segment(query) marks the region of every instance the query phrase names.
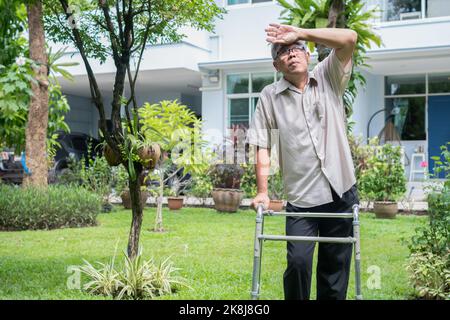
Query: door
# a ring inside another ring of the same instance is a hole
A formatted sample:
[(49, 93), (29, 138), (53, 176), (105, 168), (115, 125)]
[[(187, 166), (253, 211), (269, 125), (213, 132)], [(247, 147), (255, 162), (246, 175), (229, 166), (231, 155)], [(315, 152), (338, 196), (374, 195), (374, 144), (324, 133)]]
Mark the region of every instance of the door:
[[(450, 140), (450, 95), (446, 96), (430, 96), (428, 102), (428, 147), (429, 167), (430, 173), (433, 173), (434, 161), (430, 158), (433, 156), (440, 156), (441, 154), (440, 146), (447, 144)], [(440, 172), (439, 178), (444, 178), (444, 172)]]

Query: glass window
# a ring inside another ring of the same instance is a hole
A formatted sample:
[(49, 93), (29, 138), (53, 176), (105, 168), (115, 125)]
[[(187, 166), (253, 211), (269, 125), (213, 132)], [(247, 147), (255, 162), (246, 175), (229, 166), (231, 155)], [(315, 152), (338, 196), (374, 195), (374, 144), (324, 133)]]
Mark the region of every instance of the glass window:
[(239, 74), (235, 75), (228, 75), (227, 78), (227, 93), (229, 94), (244, 93), (248, 93), (249, 91), (249, 78), (248, 74)]
[(442, 74), (430, 74), (429, 77), (428, 81), (429, 87), (429, 93), (450, 93), (450, 73), (446, 73)]
[(388, 95), (416, 94), (425, 94), (425, 75), (408, 75), (406, 76), (390, 76), (386, 77), (385, 84), (385, 94)]
[(250, 115), (249, 114), (249, 98), (243, 98), (239, 99), (229, 99), (229, 123), (231, 127), (238, 125), (242, 127), (248, 128)]
[(255, 73), (251, 75), (252, 79), (252, 91), (253, 93), (257, 93), (261, 92), (264, 87), (274, 82), (274, 73), (272, 72), (269, 72), (265, 73)]
[[(425, 123), (425, 97), (409, 97), (407, 98), (386, 98), (387, 115), (386, 124), (390, 122), (393, 123), (399, 137), (403, 140), (426, 140)], [(387, 141), (391, 137), (397, 136), (391, 133), (385, 132)]]
[(228, 5), (232, 5), (241, 4), (248, 3), (251, 1), (249, 0), (228, 0)]
[(388, 21), (402, 20), (417, 19), (421, 19), (421, 0), (387, 0), (387, 3), (385, 3), (386, 9), (387, 17), (386, 17)]
[(272, 2), (272, 0), (228, 0), (227, 3), (229, 5), (243, 4), (248, 3), (257, 3), (268, 2)]

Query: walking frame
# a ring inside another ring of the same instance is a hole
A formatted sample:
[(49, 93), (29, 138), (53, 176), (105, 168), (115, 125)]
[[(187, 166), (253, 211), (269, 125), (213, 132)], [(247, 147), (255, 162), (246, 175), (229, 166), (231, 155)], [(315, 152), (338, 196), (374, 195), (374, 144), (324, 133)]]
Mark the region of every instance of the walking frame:
[[(324, 213), (302, 212), (275, 212), (270, 210), (264, 211), (263, 204), (257, 206), (255, 235), (254, 248), (254, 255), (251, 296), (252, 300), (258, 300), (260, 293), (260, 285), (261, 265), (262, 249), (264, 240), (281, 241), (317, 242), (333, 243), (337, 243), (341, 244), (350, 243), (354, 245), (355, 281), (356, 300), (362, 300), (361, 285), (360, 236), (359, 209), (358, 203), (352, 206), (353, 213)], [(264, 215), (273, 216), (285, 216), (304, 217), (327, 218), (342, 218), (353, 219), (353, 237), (327, 237), (297, 236), (269, 235), (263, 234)]]

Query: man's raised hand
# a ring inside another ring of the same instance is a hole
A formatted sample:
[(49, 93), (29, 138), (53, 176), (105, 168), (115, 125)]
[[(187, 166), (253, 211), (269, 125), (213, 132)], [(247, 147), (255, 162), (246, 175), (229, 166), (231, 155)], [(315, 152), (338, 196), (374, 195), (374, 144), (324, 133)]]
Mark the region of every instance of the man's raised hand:
[(274, 23), (271, 23), (265, 30), (267, 36), (266, 41), (272, 43), (276, 43), (284, 45), (288, 45), (303, 39), (299, 39), (299, 30), (301, 29), (292, 26), (286, 25), (282, 25)]

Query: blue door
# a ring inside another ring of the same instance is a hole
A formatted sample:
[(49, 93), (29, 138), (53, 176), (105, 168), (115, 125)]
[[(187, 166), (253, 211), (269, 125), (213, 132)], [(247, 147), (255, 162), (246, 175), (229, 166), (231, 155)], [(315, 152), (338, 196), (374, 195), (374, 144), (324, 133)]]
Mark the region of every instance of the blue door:
[[(440, 156), (441, 154), (440, 146), (450, 142), (450, 96), (430, 96), (428, 102), (428, 145), (429, 167), (430, 173), (433, 173), (434, 160), (430, 160), (432, 156)], [(444, 178), (444, 174), (442, 171), (438, 178)]]

